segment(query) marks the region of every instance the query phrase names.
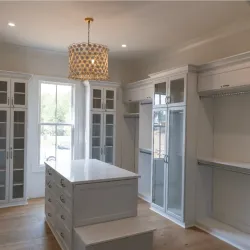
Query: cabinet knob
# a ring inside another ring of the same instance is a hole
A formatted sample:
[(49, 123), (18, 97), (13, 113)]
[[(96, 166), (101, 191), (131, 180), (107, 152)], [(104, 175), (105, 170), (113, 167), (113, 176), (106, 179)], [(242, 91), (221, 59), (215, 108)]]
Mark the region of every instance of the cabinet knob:
[(50, 213), (48, 213), (48, 217), (52, 217), (52, 214)]
[(64, 237), (64, 235), (61, 231), (60, 235), (63, 239)]
[(47, 182), (47, 186), (50, 188), (52, 188), (51, 182), (49, 182), (51, 181)]
[(51, 204), (52, 201), (50, 197), (48, 200)]
[(65, 220), (65, 219), (64, 215), (61, 215), (61, 219), (64, 220)]
[(60, 183), (62, 187), (66, 187), (66, 185), (64, 183), (64, 179), (62, 179), (61, 178)]
[(61, 202), (64, 203), (65, 203), (65, 200), (62, 194), (60, 197)]

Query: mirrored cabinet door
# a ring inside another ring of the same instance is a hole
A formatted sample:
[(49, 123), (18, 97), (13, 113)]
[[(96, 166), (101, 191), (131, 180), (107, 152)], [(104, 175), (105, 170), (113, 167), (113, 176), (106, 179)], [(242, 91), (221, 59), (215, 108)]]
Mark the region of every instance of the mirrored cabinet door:
[(115, 99), (116, 101), (115, 94), (115, 90), (111, 89), (104, 89), (105, 95), (105, 104), (104, 109), (107, 111), (114, 111), (115, 109)]
[(182, 76), (178, 78), (177, 77), (173, 78), (170, 79), (169, 84), (169, 93), (168, 104), (175, 104), (184, 103), (185, 101), (185, 76)]
[(12, 80), (12, 91), (11, 89), (12, 95), (11, 102), (11, 106), (19, 108), (25, 108), (27, 104), (26, 102), (27, 88), (27, 82), (23, 80)]
[(159, 106), (168, 104), (167, 103), (167, 82), (160, 82), (162, 83), (158, 83), (154, 85), (154, 106)]
[(9, 182), (8, 184), (9, 170), (9, 151), (8, 153), (9, 145), (9, 119), (10, 121), (9, 114), (9, 109), (6, 109), (0, 108), (0, 203), (5, 203), (3, 202), (7, 201), (8, 188)]
[(101, 88), (93, 88), (91, 89), (92, 93), (92, 110), (102, 110), (103, 108), (103, 89)]
[(170, 108), (168, 116), (169, 116), (169, 127), (168, 158), (168, 168), (167, 166), (168, 171), (167, 176), (168, 176), (167, 185), (167, 211), (179, 217), (183, 217), (183, 206), (182, 202), (183, 198), (183, 180), (184, 158), (184, 121), (185, 107), (179, 108)]
[(10, 79), (2, 78), (0, 78), (0, 107), (8, 107), (10, 104)]
[(113, 160), (114, 158), (114, 133), (115, 115), (113, 114), (105, 113), (104, 116), (104, 161), (107, 163), (114, 164)]
[(92, 121), (91, 126), (92, 124), (91, 133), (91, 148), (92, 154), (90, 154), (91, 158), (94, 159), (102, 160), (103, 151), (102, 144), (102, 138), (103, 120), (103, 116), (101, 112), (99, 113), (92, 113)]
[(152, 202), (158, 206), (162, 208), (166, 207), (165, 206), (165, 174), (166, 162), (165, 164), (166, 156), (166, 134), (167, 116), (167, 112), (166, 108), (161, 110), (154, 110), (153, 113), (153, 162), (152, 185)]
[(26, 115), (26, 111), (21, 109), (13, 109), (12, 112), (12, 139), (10, 147), (10, 157), (12, 164), (12, 199), (22, 199), (24, 196), (24, 186), (25, 182), (24, 178), (25, 150), (25, 137)]

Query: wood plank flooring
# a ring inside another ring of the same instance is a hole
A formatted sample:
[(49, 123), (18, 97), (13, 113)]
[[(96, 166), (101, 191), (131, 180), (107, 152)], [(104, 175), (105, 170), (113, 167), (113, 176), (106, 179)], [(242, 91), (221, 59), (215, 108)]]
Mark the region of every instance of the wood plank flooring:
[[(0, 250), (60, 250), (60, 248), (46, 223), (44, 219), (44, 199), (33, 199), (29, 201), (29, 205), (17, 207), (0, 209)], [(149, 221), (157, 228), (154, 237), (154, 250), (233, 250), (235, 248), (196, 228), (192, 228), (187, 230), (181, 228), (170, 221), (149, 210), (149, 206), (146, 202), (139, 200), (138, 203), (138, 216), (147, 216)]]

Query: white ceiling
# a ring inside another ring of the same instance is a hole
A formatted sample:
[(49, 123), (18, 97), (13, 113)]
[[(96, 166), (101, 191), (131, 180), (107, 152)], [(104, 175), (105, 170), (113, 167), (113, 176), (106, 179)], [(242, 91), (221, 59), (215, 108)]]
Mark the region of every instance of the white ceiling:
[[(246, 24), (244, 28), (250, 29), (250, 5), (246, 2), (216, 2), (206, 1), (146, 2), (105, 2), (0, 2), (0, 41), (15, 44), (66, 52), (69, 44), (76, 42), (85, 42), (87, 39), (87, 24), (83, 21), (86, 16), (91, 16), (96, 19), (91, 28), (91, 41), (107, 45), (110, 49), (110, 55), (122, 58), (131, 57), (135, 57), (159, 50), (163, 48), (170, 48), (179, 44), (186, 44), (190, 41), (195, 41), (209, 38), (210, 35), (215, 36), (221, 36), (225, 29), (228, 33), (228, 28), (233, 27), (235, 33), (238, 29), (242, 29), (242, 24)], [(10, 21), (15, 22), (16, 28), (11, 28), (6, 24)], [(127, 44), (127, 49), (121, 48), (121, 44)]]

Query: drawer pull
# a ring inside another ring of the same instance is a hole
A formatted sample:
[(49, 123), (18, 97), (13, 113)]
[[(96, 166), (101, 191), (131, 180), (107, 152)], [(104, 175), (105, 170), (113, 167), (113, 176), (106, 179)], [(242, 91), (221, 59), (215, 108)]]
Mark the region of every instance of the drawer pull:
[(64, 235), (61, 231), (60, 235), (63, 239), (64, 237)]
[(48, 200), (48, 202), (50, 202), (51, 204), (52, 201), (50, 197)]
[(48, 217), (52, 217), (52, 214), (50, 213), (48, 213)]
[(60, 183), (62, 187), (66, 187), (66, 184), (65, 186), (64, 181), (65, 180), (61, 179)]
[(47, 173), (51, 176), (53, 174), (50, 172)]
[(52, 188), (52, 186), (50, 180), (47, 184), (48, 187), (51, 188)]
[(61, 202), (64, 203), (65, 203), (65, 200), (62, 194), (60, 197)]
[(64, 215), (61, 215), (61, 219), (64, 220), (65, 220), (65, 219)]

